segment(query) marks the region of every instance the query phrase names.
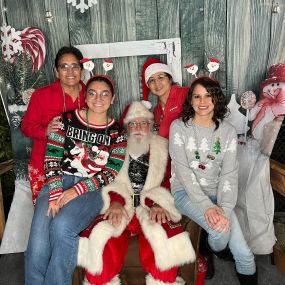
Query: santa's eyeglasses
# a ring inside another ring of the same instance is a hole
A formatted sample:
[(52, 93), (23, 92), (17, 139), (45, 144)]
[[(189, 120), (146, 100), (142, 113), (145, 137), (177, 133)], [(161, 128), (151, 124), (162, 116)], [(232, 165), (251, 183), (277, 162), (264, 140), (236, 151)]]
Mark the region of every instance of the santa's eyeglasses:
[(147, 121), (135, 122), (137, 121), (132, 121), (128, 123), (129, 128), (137, 128), (138, 126), (142, 128), (149, 126), (150, 123)]

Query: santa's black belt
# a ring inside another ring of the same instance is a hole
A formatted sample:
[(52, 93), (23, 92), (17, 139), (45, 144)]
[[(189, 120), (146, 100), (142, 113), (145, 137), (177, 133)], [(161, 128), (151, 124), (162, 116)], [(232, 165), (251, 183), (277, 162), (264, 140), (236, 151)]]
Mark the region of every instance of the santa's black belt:
[(134, 193), (133, 195), (132, 193), (133, 207), (135, 208), (140, 205), (140, 193)]

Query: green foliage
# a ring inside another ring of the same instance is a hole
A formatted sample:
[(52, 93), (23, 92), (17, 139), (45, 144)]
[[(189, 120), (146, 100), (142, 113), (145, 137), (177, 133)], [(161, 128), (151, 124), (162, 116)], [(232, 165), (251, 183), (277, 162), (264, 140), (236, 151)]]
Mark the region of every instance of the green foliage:
[(0, 105), (0, 119), (1, 123), (0, 128), (0, 162), (2, 162), (4, 161), (12, 158), (11, 137), (10, 134), (10, 130), (6, 117), (3, 105), (2, 106), (2, 102)]
[(3, 61), (0, 69), (0, 73), (1, 79), (5, 82), (3, 82), (8, 89), (12, 88), (15, 91), (10, 93), (10, 97), (8, 97), (8, 104), (23, 105), (27, 103), (23, 101), (23, 95), (25, 91), (35, 89), (43, 85), (43, 77), (41, 71), (33, 72), (31, 59), (28, 53), (22, 53), (16, 56), (12, 64), (10, 61)]

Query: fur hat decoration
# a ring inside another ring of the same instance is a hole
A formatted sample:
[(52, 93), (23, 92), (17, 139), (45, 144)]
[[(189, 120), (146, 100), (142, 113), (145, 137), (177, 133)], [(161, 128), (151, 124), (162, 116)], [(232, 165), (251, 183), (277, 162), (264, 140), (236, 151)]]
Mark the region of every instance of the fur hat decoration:
[(125, 125), (129, 123), (132, 120), (136, 118), (144, 118), (148, 120), (153, 120), (154, 117), (152, 112), (150, 112), (148, 108), (146, 106), (142, 101), (136, 101), (132, 103), (131, 104), (128, 109), (127, 113), (124, 119), (124, 123)]

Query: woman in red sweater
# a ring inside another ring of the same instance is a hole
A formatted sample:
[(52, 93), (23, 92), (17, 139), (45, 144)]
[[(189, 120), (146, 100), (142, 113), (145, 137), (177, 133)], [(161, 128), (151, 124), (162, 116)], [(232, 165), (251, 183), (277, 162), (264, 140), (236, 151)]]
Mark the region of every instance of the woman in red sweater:
[(76, 47), (62, 47), (58, 52), (55, 59), (55, 74), (57, 79), (54, 83), (36, 90), (33, 94), (26, 113), (23, 119), (21, 129), (24, 134), (33, 140), (33, 146), (28, 170), (29, 174), (33, 201), (35, 203), (40, 190), (46, 182), (44, 168), (44, 158), (48, 135), (59, 128), (60, 124), (58, 120), (61, 113), (79, 108), (79, 109), (85, 106), (84, 94), (86, 89), (84, 83), (80, 80), (83, 66), (80, 61), (83, 57), (81, 52)]

